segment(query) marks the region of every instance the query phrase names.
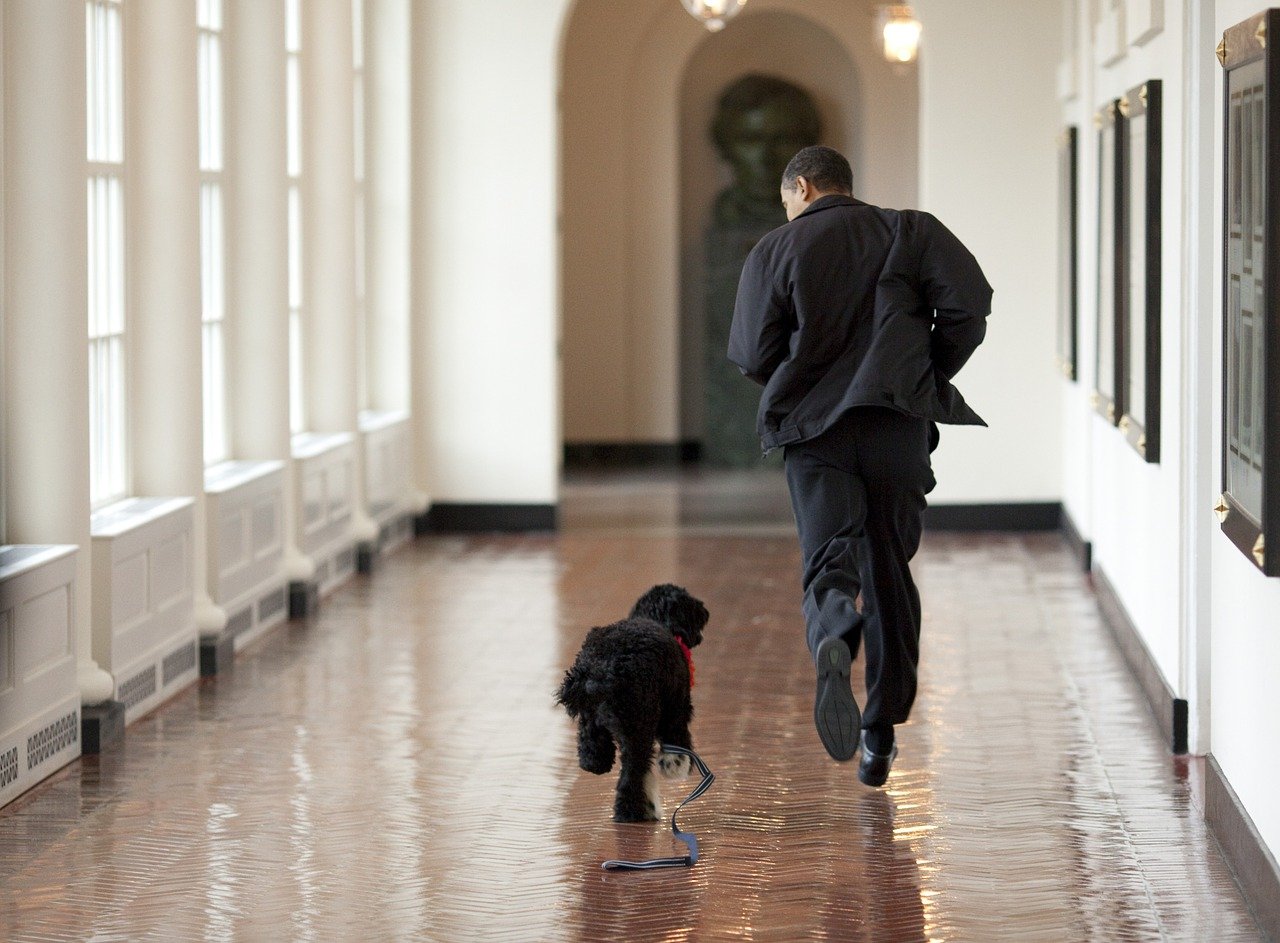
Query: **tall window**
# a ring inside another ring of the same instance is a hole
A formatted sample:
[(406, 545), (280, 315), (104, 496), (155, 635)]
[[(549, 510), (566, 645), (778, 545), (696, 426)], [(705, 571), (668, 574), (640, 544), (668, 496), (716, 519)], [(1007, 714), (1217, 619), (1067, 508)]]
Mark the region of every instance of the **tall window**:
[(197, 4), (200, 194), (204, 435), (204, 458), (207, 465), (229, 458), (225, 363), (225, 245), (223, 207), (224, 133), (223, 129), (222, 0), (196, 0)]
[(367, 255), (365, 222), (366, 214), (365, 169), (366, 156), (365, 115), (364, 33), (363, 0), (352, 0), (353, 32), (353, 110), (355, 189), (354, 222), (355, 244), (355, 310), (358, 404), (362, 410), (370, 406), (368, 384), (368, 354), (369, 346), (366, 298), (366, 261)]
[(286, 75), (287, 109), (286, 119), (288, 196), (288, 270), (290, 377), (290, 429), (295, 433), (303, 431), (306, 425), (303, 343), (302, 238), (300, 185), (302, 169), (301, 136), (301, 92), (300, 61), (301, 43), (300, 0), (286, 0)]
[(124, 165), (122, 35), (123, 0), (86, 0), (86, 38), (88, 265), (88, 340), (90, 403), (90, 460), (92, 504), (97, 507), (126, 495), (127, 483), (124, 220), (123, 191)]

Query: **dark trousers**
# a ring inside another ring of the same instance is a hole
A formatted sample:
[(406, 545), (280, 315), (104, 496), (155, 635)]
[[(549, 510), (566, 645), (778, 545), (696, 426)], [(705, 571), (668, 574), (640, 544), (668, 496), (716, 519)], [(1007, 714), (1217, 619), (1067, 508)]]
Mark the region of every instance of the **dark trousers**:
[[(841, 636), (856, 656), (859, 641), (865, 641), (867, 698), (862, 726), (905, 723), (916, 694), (921, 610), (919, 595), (908, 566), (918, 548), (925, 497), (935, 484), (929, 456), (938, 434), (932, 423), (885, 408), (861, 407), (848, 412), (820, 437), (785, 448), (786, 471), (803, 559), (803, 610), (811, 654), (826, 637)], [(864, 609), (859, 614), (854, 603), (861, 591)]]

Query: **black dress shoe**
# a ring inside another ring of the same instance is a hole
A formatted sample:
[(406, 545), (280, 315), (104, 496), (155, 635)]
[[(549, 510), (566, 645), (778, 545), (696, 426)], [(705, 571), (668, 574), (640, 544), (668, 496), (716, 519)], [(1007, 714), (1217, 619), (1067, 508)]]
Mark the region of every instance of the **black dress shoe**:
[(826, 750), (835, 760), (843, 762), (852, 759), (858, 748), (858, 734), (861, 722), (861, 715), (850, 688), (850, 672), (851, 658), (848, 646), (839, 638), (824, 639), (818, 647), (816, 655), (817, 669), (814, 716), (816, 729)]
[(883, 786), (887, 780), (894, 760), (899, 752), (896, 742), (887, 755), (880, 755), (873, 753), (868, 749), (866, 741), (866, 732), (863, 730), (861, 741), (862, 756), (859, 764), (858, 777), (861, 782), (868, 786), (877, 787)]

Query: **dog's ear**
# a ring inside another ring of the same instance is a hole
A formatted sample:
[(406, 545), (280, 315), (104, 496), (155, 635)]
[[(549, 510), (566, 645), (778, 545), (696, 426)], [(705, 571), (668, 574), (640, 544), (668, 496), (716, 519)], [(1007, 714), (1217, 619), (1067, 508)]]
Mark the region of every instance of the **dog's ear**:
[(692, 648), (701, 642), (703, 629), (710, 617), (706, 607), (683, 588), (670, 584), (661, 584), (652, 588), (637, 601), (631, 615), (650, 619), (664, 626), (683, 639)]

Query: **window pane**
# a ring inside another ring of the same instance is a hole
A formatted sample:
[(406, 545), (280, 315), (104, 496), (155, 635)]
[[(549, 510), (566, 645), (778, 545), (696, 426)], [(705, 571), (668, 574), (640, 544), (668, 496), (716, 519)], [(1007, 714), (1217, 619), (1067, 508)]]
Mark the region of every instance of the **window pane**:
[(288, 192), (288, 263), (289, 305), (291, 309), (299, 308), (303, 302), (301, 271), (302, 254), (301, 249), (301, 241), (302, 237), (300, 211), (300, 198), (298, 186), (291, 186)]
[(300, 23), (300, 11), (299, 0), (286, 0), (285, 10), (286, 14), (286, 49), (291, 52), (298, 52), (301, 46)]
[(289, 322), (290, 392), (290, 420), (291, 432), (296, 433), (304, 431), (305, 427), (304, 390), (301, 324), (300, 312), (293, 310), (290, 314)]
[(364, 62), (363, 45), (364, 41), (363, 0), (352, 0), (352, 7), (353, 27), (352, 31), (353, 43), (353, 65), (356, 70), (362, 69)]
[(220, 323), (214, 322), (203, 325), (204, 458), (206, 466), (228, 458), (225, 388), (225, 365), (223, 343), (223, 329)]
[(300, 89), (299, 64), (296, 57), (290, 56), (287, 62), (286, 80), (287, 104), (286, 123), (287, 147), (287, 174), (291, 177), (296, 177), (301, 174), (300, 99)]
[(353, 112), (355, 180), (362, 183), (365, 178), (365, 125), (364, 102), (364, 83), (363, 76), (358, 73), (354, 77), (354, 91)]

